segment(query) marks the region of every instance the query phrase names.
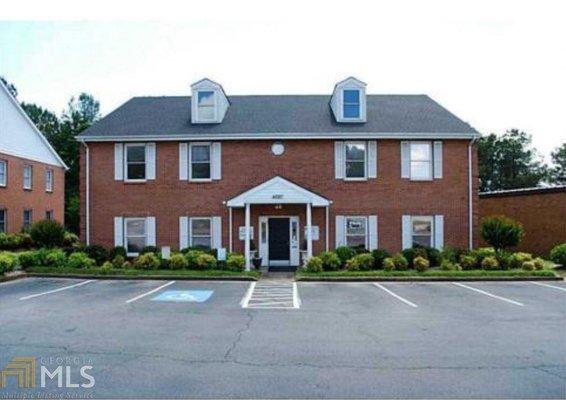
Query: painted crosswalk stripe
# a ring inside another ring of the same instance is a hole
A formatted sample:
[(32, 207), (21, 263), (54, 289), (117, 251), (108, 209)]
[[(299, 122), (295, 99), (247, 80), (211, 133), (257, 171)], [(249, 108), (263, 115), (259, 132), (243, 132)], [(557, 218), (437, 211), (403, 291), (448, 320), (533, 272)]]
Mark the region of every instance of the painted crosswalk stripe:
[(398, 295), (392, 291), (388, 289), (382, 285), (378, 283), (373, 283), (375, 286), (383, 290), (392, 296), (396, 298), (406, 304), (412, 307), (417, 308), (418, 306), (410, 301)]
[(175, 283), (175, 281), (171, 281), (161, 286), (159, 286), (159, 287), (147, 292), (130, 299), (126, 301), (127, 304), (131, 303), (140, 299), (156, 292), (174, 283)]
[(493, 298), (497, 299), (519, 306), (524, 306), (524, 304), (517, 301), (513, 300), (500, 296), (491, 293), (486, 291), (469, 286), (461, 283), (453, 282), (454, 285), (468, 289), (485, 295)]
[(20, 298), (20, 300), (26, 300), (37, 297), (49, 294), (55, 293), (69, 289), (77, 287), (82, 286), (89, 283), (95, 281), (93, 280), (87, 280), (76, 284), (67, 286), (52, 290), (44, 292), (26, 296)]
[(551, 288), (557, 289), (566, 292), (566, 288), (553, 285), (537, 282), (531, 281), (530, 283), (534, 284), (535, 285)]

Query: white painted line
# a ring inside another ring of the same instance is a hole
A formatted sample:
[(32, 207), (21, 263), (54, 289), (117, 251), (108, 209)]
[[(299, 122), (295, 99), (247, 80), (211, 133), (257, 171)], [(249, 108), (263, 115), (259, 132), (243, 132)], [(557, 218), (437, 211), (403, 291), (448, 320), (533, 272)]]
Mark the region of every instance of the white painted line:
[(566, 288), (561, 287), (548, 284), (537, 282), (531, 281), (532, 284), (547, 287), (557, 289), (566, 292)]
[(95, 281), (93, 280), (87, 280), (73, 285), (67, 286), (52, 290), (36, 294), (25, 296), (20, 298), (20, 300), (25, 300), (49, 294), (54, 293), (73, 288), (81, 286), (89, 283)]
[(373, 283), (375, 286), (383, 290), (399, 300), (412, 307), (416, 308), (418, 307), (417, 305), (402, 297), (396, 294), (382, 285), (378, 283)]
[(140, 299), (158, 291), (174, 283), (175, 283), (175, 281), (171, 281), (167, 283), (152, 290), (137, 296), (126, 301), (126, 303), (130, 303)]
[(524, 306), (524, 304), (504, 297), (496, 295), (467, 285), (455, 282), (451, 282), (455, 285), (483, 294), (493, 298), (495, 298), (509, 303), (520, 306)]
[(298, 292), (297, 282), (293, 282), (293, 307), (297, 309), (299, 309), (301, 304), (301, 302)]
[(246, 293), (242, 299), (240, 303), (241, 307), (243, 308), (247, 308), (252, 295), (257, 282), (251, 282), (249, 287)]
[(252, 302), (248, 305), (251, 307), (252, 306), (263, 306), (261, 307), (268, 305), (284, 305), (290, 308), (292, 307), (292, 306), (291, 302), (285, 301), (275, 301), (271, 302), (267, 301), (269, 302)]

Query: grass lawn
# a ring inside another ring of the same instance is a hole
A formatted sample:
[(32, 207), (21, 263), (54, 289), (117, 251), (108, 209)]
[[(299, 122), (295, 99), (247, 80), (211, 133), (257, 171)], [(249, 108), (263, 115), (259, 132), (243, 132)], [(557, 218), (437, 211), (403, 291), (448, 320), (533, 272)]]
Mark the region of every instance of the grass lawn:
[(299, 280), (312, 280), (316, 279), (333, 280), (354, 280), (358, 279), (362, 280), (374, 278), (379, 279), (402, 279), (413, 280), (424, 279), (428, 280), (435, 279), (474, 279), (523, 278), (557, 277), (553, 270), (547, 270), (527, 271), (520, 269), (489, 271), (481, 270), (457, 271), (446, 271), (438, 269), (431, 269), (421, 273), (414, 270), (400, 271), (386, 271), (382, 270), (364, 271), (347, 271), (343, 270), (337, 271), (327, 271), (320, 273), (312, 273), (304, 271), (298, 271), (295, 277)]
[(27, 274), (31, 276), (37, 275), (62, 276), (100, 276), (132, 278), (141, 278), (145, 277), (152, 278), (157, 278), (161, 277), (171, 279), (233, 279), (237, 278), (252, 279), (258, 278), (261, 274), (257, 271), (251, 271), (247, 272), (243, 271), (219, 270), (149, 270), (127, 269), (115, 269), (103, 270), (99, 267), (95, 268), (83, 268), (85, 269), (62, 267), (31, 267), (26, 270)]

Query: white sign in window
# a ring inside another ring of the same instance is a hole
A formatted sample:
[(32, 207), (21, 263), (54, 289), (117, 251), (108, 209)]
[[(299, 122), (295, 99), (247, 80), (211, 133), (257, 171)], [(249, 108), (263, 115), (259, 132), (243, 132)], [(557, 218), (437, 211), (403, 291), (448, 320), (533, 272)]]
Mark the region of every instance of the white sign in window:
[[(245, 240), (245, 235), (246, 229), (245, 231), (245, 226), (240, 226), (239, 229), (239, 240)], [(250, 239), (253, 240), (254, 236), (254, 227), (252, 226), (250, 226)]]
[(366, 217), (346, 217), (345, 220), (346, 227), (345, 231), (346, 235), (346, 246), (351, 247), (366, 247), (367, 229), (367, 221)]

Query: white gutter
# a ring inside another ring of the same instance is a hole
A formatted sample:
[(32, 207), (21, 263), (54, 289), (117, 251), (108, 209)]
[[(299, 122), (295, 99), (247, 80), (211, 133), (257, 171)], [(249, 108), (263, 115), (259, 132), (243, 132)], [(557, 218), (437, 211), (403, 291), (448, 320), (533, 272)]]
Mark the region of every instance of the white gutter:
[(90, 159), (89, 148), (85, 141), (81, 143), (85, 146), (86, 152), (86, 183), (85, 214), (85, 228), (86, 232), (85, 233), (85, 237), (86, 245), (90, 245)]
[(477, 138), (473, 138), (470, 142), (468, 146), (468, 191), (469, 203), (468, 207), (469, 217), (468, 223), (469, 231), (469, 241), (468, 246), (471, 251), (473, 248), (473, 170), (473, 160), (472, 153), (473, 146)]

